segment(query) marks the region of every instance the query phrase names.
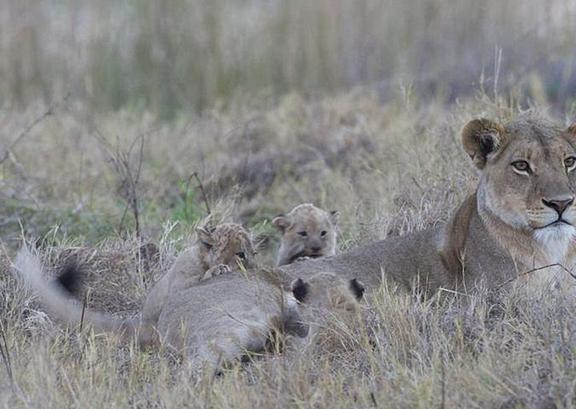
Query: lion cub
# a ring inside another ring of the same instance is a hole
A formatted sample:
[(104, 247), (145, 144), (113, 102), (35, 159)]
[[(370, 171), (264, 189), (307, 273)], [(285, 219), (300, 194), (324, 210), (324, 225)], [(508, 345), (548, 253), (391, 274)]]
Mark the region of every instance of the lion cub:
[(275, 218), (272, 222), (280, 231), (282, 236), (277, 258), (277, 266), (289, 264), (299, 259), (308, 258), (315, 258), (334, 255), (336, 251), (336, 247), (337, 227), (339, 215), (338, 211), (326, 211), (311, 204), (301, 204), (292, 209), (287, 215), (281, 215)]
[(240, 225), (232, 223), (224, 223), (210, 229), (197, 228), (196, 232), (198, 239), (195, 245), (185, 250), (179, 255), (170, 269), (151, 289), (143, 305), (142, 314), (143, 324), (155, 325), (165, 302), (175, 291), (221, 274), (228, 273), (237, 268), (249, 269), (255, 266), (255, 250), (249, 232)]
[(347, 280), (332, 273), (320, 273), (305, 279), (295, 279), (288, 290), (282, 289), (282, 271), (251, 270), (244, 273), (234, 272), (202, 281), (174, 292), (161, 307), (159, 318), (152, 328), (147, 328), (145, 323), (137, 319), (122, 319), (113, 315), (86, 309), (65, 290), (57, 281), (47, 281), (40, 258), (25, 247), (19, 253), (14, 264), (15, 270), (41, 298), (46, 307), (58, 318), (69, 325), (77, 325), (81, 320), (92, 325), (97, 332), (111, 332), (120, 334), (126, 339), (136, 337), (140, 343), (149, 343), (148, 333), (152, 329), (157, 333), (157, 340), (162, 341), (170, 348), (182, 354), (200, 367), (217, 371), (249, 353), (266, 350), (277, 333), (306, 337), (311, 323), (321, 324), (326, 311), (339, 316), (358, 311), (364, 291), (362, 284), (356, 280)]
[(247, 353), (264, 351), (277, 333), (304, 337), (308, 334), (311, 323), (322, 322), (326, 313), (341, 316), (347, 316), (358, 311), (364, 291), (363, 285), (356, 280), (347, 280), (331, 273), (320, 273), (306, 279), (295, 279), (287, 292), (283, 290), (276, 272), (258, 270), (244, 274), (234, 273), (206, 281), (181, 291), (167, 303), (158, 320), (158, 331), (165, 343), (177, 351), (183, 352), (202, 364), (218, 369), (237, 360)]

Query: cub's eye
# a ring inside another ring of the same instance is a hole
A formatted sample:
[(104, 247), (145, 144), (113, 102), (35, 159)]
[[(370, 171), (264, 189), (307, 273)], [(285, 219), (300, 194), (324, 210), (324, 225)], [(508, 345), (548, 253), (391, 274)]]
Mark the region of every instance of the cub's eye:
[(236, 256), (242, 260), (245, 260), (246, 258), (246, 256), (244, 252), (238, 252), (237, 251)]
[(307, 237), (307, 232), (305, 231), (301, 231), (297, 233), (302, 237)]
[(328, 232), (324, 230), (322, 231), (321, 232), (321, 237), (325, 237), (327, 233)]
[(576, 167), (576, 157), (572, 157), (569, 157), (564, 160), (564, 165), (566, 169), (568, 172), (574, 170)]
[(526, 174), (531, 172), (530, 166), (527, 161), (523, 160), (520, 160), (516, 161), (511, 163), (511, 164), (514, 170), (518, 172)]

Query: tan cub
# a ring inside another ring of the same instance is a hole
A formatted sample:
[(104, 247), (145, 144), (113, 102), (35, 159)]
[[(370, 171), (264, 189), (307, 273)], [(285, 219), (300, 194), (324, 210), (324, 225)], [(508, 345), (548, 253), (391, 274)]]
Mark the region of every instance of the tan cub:
[(151, 289), (144, 303), (142, 311), (142, 322), (145, 327), (155, 326), (163, 306), (168, 298), (172, 296), (176, 291), (212, 277), (229, 272), (239, 267), (246, 269), (254, 267), (255, 263), (255, 250), (249, 232), (240, 225), (232, 223), (224, 223), (210, 229), (202, 228), (197, 229), (197, 244), (183, 251), (177, 258), (169, 271)]
[(281, 231), (282, 237), (277, 258), (277, 266), (289, 264), (299, 259), (312, 258), (335, 255), (336, 249), (337, 228), (339, 213), (336, 211), (326, 211), (317, 207), (312, 204), (301, 204), (292, 209), (287, 215), (281, 215), (275, 218), (272, 223)]
[(35, 290), (51, 313), (69, 325), (75, 325), (82, 321), (91, 325), (98, 332), (111, 332), (120, 334), (126, 339), (137, 338), (141, 344), (148, 344), (151, 330), (157, 335), (157, 340), (191, 360), (202, 368), (211, 368), (216, 371), (250, 352), (259, 352), (265, 350), (276, 334), (288, 334), (303, 337), (308, 334), (310, 325), (322, 325), (325, 314), (348, 315), (357, 311), (365, 288), (355, 279), (347, 280), (332, 273), (321, 273), (305, 279), (293, 280), (290, 290), (284, 291), (281, 284), (284, 279), (281, 271), (251, 270), (245, 273), (233, 272), (183, 288), (171, 295), (161, 307), (159, 318), (153, 327), (149, 328), (138, 319), (124, 319), (108, 314), (86, 309), (76, 300), (56, 281), (47, 281), (40, 258), (25, 247), (19, 252), (14, 264), (15, 270), (31, 288)]

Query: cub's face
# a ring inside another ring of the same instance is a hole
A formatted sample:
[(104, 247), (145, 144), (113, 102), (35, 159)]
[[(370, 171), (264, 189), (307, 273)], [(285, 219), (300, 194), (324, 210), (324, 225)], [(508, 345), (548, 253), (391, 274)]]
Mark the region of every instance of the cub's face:
[(574, 204), (576, 193), (576, 129), (563, 130), (542, 120), (532, 119), (522, 119), (503, 126), (487, 120), (473, 120), (463, 129), (463, 141), (465, 149), (482, 171), (478, 193), (481, 206), (505, 223), (515, 228), (532, 234), (537, 238), (546, 236), (558, 238), (568, 235), (574, 235), (576, 222), (576, 208)]
[(292, 292), (294, 296), (305, 308), (304, 314), (309, 318), (317, 319), (327, 314), (335, 315), (343, 319), (355, 317), (360, 310), (360, 302), (363, 297), (365, 289), (362, 283), (356, 279), (349, 280), (341, 277), (333, 273), (326, 272), (316, 274), (306, 279), (297, 279), (292, 282)]
[(256, 254), (249, 232), (240, 225), (232, 223), (223, 223), (212, 229), (198, 228), (197, 232), (201, 247), (203, 258), (209, 268), (222, 264), (227, 265), (233, 268), (239, 267), (244, 268), (251, 268), (255, 266), (255, 256)]
[(317, 258), (318, 257), (335, 255), (336, 245), (338, 214), (337, 210), (328, 212), (309, 204), (303, 204), (298, 206), (285, 216), (278, 216), (273, 220), (273, 224), (278, 228), (282, 235), (281, 243), (278, 258), (278, 265), (282, 265), (289, 264), (301, 257)]

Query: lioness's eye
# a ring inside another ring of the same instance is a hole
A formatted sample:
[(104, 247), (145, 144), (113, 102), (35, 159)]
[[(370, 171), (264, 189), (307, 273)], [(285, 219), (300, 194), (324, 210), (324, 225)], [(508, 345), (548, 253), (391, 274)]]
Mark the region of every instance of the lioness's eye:
[(576, 169), (576, 157), (569, 157), (564, 160), (565, 169), (566, 167), (567, 171), (572, 171), (575, 167)]
[(521, 160), (517, 160), (519, 161), (512, 162), (511, 164), (513, 168), (517, 171), (524, 173), (529, 173), (531, 169), (530, 170), (530, 166), (527, 161)]
[(307, 236), (307, 232), (306, 231), (305, 231), (298, 232), (299, 235), (303, 237), (306, 237)]
[(321, 230), (321, 235), (322, 237), (326, 236), (327, 232), (328, 231), (323, 230), (322, 232)]

